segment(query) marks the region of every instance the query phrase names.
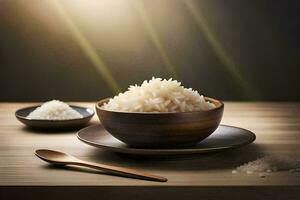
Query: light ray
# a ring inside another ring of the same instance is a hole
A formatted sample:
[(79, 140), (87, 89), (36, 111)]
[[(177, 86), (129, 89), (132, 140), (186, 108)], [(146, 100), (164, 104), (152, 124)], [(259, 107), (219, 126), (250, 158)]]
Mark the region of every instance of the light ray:
[(113, 93), (117, 94), (121, 91), (120, 87), (116, 81), (113, 77), (108, 68), (108, 67), (100, 56), (99, 56), (94, 48), (88, 40), (80, 30), (74, 22), (71, 17), (67, 12), (64, 7), (60, 2), (59, 0), (51, 0), (52, 4), (54, 5), (61, 17), (64, 21), (69, 29), (76, 42), (77, 42), (79, 46), (90, 61), (97, 70), (109, 87)]
[(200, 30), (202, 30), (205, 37), (218, 57), (226, 68), (235, 82), (239, 85), (241, 92), (248, 98), (250, 94), (253, 98), (257, 97), (257, 91), (255, 91), (252, 87), (245, 79), (242, 75), (239, 69), (232, 59), (230, 57), (225, 51), (221, 43), (220, 43), (215, 35), (208, 25), (208, 24), (205, 19), (201, 14), (196, 8), (196, 6), (192, 0), (185, 0), (187, 1), (183, 1), (193, 18), (197, 24)]
[(135, 9), (140, 17), (144, 27), (153, 44), (159, 53), (160, 56), (163, 62), (166, 69), (171, 75), (174, 78), (178, 78), (178, 73), (176, 72), (176, 68), (172, 62), (171, 61), (164, 47), (161, 42), (159, 37), (155, 29), (147, 12), (145, 8), (144, 4), (141, 0), (137, 0), (132, 2)]

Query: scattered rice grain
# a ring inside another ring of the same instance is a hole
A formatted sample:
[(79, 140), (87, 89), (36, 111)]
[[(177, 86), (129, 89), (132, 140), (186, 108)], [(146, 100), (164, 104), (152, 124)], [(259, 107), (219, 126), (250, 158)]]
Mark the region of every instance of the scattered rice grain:
[(244, 164), (236, 168), (236, 171), (240, 172), (244, 172), (248, 174), (250, 174), (254, 172), (265, 172), (269, 173), (279, 171), (286, 171), (295, 170), (300, 168), (300, 157), (282, 156), (276, 156), (272, 155), (274, 156), (266, 156), (250, 162)]

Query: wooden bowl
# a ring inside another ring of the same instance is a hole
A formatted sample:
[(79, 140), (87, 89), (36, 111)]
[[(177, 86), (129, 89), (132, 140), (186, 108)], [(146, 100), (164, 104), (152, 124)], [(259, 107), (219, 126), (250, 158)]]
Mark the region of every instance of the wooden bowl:
[(96, 112), (102, 124), (107, 131), (116, 138), (130, 146), (140, 148), (174, 148), (192, 146), (206, 138), (218, 127), (223, 115), (224, 105), (222, 102), (211, 98), (205, 97), (206, 100), (215, 104), (217, 108), (207, 111), (198, 111), (188, 112), (170, 113), (122, 112), (111, 111), (100, 108), (103, 104), (109, 101), (109, 98), (103, 99), (96, 103)]

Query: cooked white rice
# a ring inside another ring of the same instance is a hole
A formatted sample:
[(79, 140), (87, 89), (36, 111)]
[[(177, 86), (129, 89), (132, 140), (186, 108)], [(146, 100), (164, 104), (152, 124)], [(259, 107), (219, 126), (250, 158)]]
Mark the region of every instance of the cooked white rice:
[(188, 89), (183, 87), (180, 82), (170, 79), (169, 80), (158, 78), (153, 78), (149, 81), (144, 81), (141, 86), (130, 86), (127, 92), (121, 93), (113, 98), (109, 100), (109, 102), (103, 105), (104, 109), (113, 111), (132, 112), (177, 112), (198, 111), (202, 110), (203, 111), (209, 110), (215, 108), (214, 104), (204, 100), (204, 96), (201, 95), (196, 91), (191, 88)]
[(64, 120), (81, 118), (83, 117), (81, 114), (72, 108), (67, 104), (61, 101), (57, 100), (54, 100), (46, 102), (39, 107), (37, 108), (28, 115), (27, 118), (34, 119), (53, 120)]

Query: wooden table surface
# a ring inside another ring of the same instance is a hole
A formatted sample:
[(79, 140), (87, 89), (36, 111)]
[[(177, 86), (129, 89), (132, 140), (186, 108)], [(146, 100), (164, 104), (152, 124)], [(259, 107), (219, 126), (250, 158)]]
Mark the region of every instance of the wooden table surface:
[[(40, 197), (44, 199), (55, 199), (58, 195), (75, 199), (85, 197), (96, 199), (107, 197), (111, 199), (130, 197), (149, 199), (172, 198), (187, 198), (202, 197), (208, 199), (215, 199), (229, 197), (233, 199), (238, 199), (239, 195), (243, 195), (245, 199), (249, 198), (264, 199), (268, 197), (275, 199), (286, 197), (290, 199), (300, 199), (300, 173), (278, 172), (269, 174), (264, 179), (255, 174), (232, 174), (231, 171), (236, 167), (244, 163), (265, 155), (285, 155), (300, 156), (300, 103), (275, 103), (271, 102), (255, 103), (225, 102), (225, 111), (222, 123), (245, 128), (254, 132), (258, 138), (253, 144), (237, 149), (211, 154), (200, 154), (192, 156), (150, 157), (140, 157), (117, 154), (88, 146), (77, 139), (75, 135), (76, 131), (56, 133), (46, 132), (38, 132), (28, 129), (15, 118), (14, 112), (19, 108), (33, 104), (28, 103), (0, 103), (0, 199), (6, 199), (10, 197), (29, 197), (33, 199)], [(146, 181), (107, 175), (95, 171), (82, 168), (69, 167), (68, 170), (51, 166), (34, 156), (34, 149), (45, 148), (60, 150), (91, 161), (128, 167), (167, 177), (170, 181), (163, 183)], [(75, 103), (83, 106), (94, 107), (94, 103)], [(99, 123), (95, 115), (91, 124)]]

